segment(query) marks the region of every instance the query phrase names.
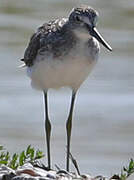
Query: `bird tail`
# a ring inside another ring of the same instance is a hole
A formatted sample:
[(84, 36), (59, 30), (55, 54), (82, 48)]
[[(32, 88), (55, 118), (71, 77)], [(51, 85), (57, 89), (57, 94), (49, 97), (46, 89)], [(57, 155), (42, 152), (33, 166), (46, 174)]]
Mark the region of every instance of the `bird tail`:
[(22, 68), (26, 67), (26, 64), (22, 63), (24, 64), (22, 64), (17, 67)]
[[(22, 68), (26, 67), (26, 64), (24, 63), (22, 64), (17, 67)], [(21, 61), (24, 61), (24, 59), (21, 59)]]

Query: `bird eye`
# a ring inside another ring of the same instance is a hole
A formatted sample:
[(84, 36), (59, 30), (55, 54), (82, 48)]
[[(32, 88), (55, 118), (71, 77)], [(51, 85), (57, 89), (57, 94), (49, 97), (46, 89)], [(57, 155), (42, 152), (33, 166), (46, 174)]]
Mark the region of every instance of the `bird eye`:
[(76, 21), (80, 22), (81, 21), (81, 17), (79, 16), (75, 16)]

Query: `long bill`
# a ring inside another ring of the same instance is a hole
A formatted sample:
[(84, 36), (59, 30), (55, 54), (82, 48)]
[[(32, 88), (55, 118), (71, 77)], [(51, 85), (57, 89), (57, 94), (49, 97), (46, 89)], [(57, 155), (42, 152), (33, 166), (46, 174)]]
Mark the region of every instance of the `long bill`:
[(93, 27), (91, 33), (91, 35), (97, 39), (100, 43), (110, 51), (112, 51), (112, 49), (109, 44), (105, 41), (96, 28), (97, 27)]

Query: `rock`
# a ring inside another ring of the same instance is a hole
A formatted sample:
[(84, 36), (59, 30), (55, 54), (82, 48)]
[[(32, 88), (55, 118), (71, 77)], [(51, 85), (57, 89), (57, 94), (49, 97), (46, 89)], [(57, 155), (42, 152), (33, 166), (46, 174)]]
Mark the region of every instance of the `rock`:
[[(47, 168), (42, 169), (44, 168), (37, 166), (39, 167), (34, 167), (31, 163), (27, 163), (22, 166), (17, 168), (17, 170), (16, 171), (11, 169), (11, 168), (5, 166), (1, 166), (0, 169), (0, 180), (108, 180), (108, 179), (101, 176), (98, 176), (94, 177), (94, 178), (87, 174), (79, 175), (76, 173), (74, 173), (68, 172), (64, 170), (60, 170), (56, 172), (55, 170), (47, 170)], [(128, 179), (130, 180), (134, 180), (134, 178), (132, 179)]]
[(16, 172), (12, 169), (4, 165), (1, 165), (0, 168), (0, 174), (3, 173), (10, 173), (11, 172), (15, 173)]
[(48, 179), (52, 178), (50, 179), (55, 179), (56, 177), (56, 171), (51, 171), (53, 170), (47, 171), (41, 168), (35, 167), (34, 167), (29, 163), (26, 164), (20, 167), (16, 170), (16, 174), (18, 175), (25, 174), (35, 177), (46, 177), (46, 180), (48, 177)]
[(15, 171), (12, 169), (4, 165), (3, 164), (0, 168), (0, 180), (11, 180), (15, 175), (16, 177)]

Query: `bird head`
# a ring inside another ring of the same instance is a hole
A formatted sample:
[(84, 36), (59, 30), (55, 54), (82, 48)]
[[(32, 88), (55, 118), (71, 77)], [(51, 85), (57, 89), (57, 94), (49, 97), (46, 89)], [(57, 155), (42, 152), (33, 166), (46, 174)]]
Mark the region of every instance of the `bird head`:
[(112, 49), (109, 44), (105, 41), (98, 31), (97, 32), (96, 26), (98, 18), (98, 12), (92, 8), (88, 6), (82, 5), (82, 6), (74, 8), (71, 12), (69, 16), (69, 21), (71, 24), (71, 26), (74, 31), (75, 32), (80, 35), (81, 34), (85, 34), (89, 36), (87, 37), (93, 37), (97, 39), (100, 43), (110, 51), (112, 51)]

